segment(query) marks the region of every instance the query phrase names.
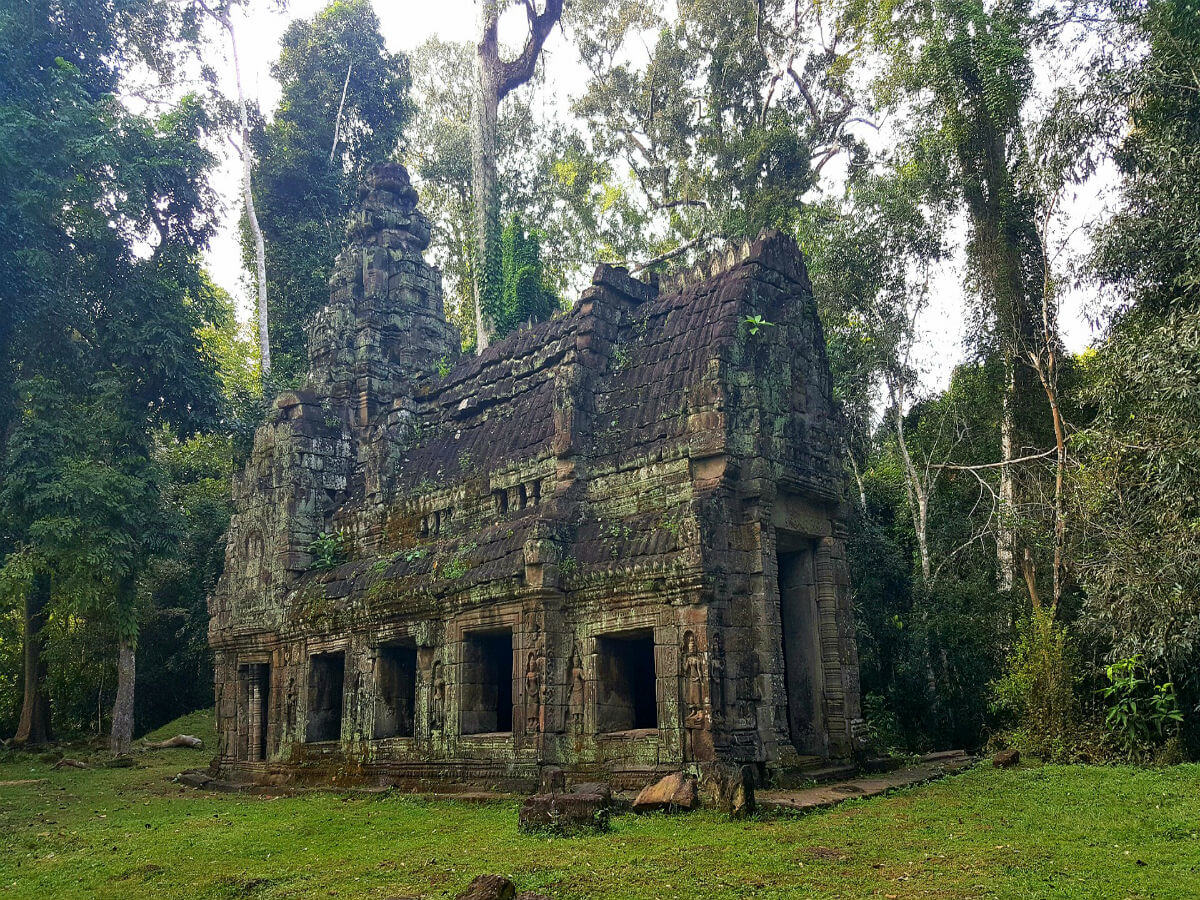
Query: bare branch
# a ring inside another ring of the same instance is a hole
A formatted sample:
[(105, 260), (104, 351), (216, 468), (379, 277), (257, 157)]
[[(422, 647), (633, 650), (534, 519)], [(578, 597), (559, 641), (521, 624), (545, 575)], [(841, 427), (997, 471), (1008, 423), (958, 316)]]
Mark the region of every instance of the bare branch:
[(673, 249), (634, 266), (630, 270), (630, 274), (635, 274), (657, 264), (667, 261), (705, 243), (713, 237), (711, 233), (705, 232)]
[(532, 0), (525, 0), (525, 7), (530, 30), (530, 35), (520, 55), (514, 60), (501, 62), (501, 76), (496, 99), (501, 100), (510, 92), (528, 81), (533, 75), (540, 52), (550, 32), (561, 17), (563, 9), (563, 0), (546, 0), (545, 10), (541, 14), (537, 14)]
[(348, 88), (349, 81), (351, 76), (353, 62), (351, 61), (348, 65), (336, 118), (335, 125), (329, 159), (329, 165), (333, 164), (335, 154), (340, 134), (340, 129)]

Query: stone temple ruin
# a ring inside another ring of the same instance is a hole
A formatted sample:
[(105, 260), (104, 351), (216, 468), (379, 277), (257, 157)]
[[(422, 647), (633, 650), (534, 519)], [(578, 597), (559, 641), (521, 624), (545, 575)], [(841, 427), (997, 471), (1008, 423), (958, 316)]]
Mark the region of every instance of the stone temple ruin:
[[(716, 256), (680, 279), (649, 284), (603, 264), (571, 312), (498, 341), (479, 357), (459, 358), (457, 335), (444, 318), (439, 272), (422, 259), (431, 234), (404, 169), (392, 164), (372, 173), (331, 280), (331, 300), (312, 322), (309, 383), (278, 398), (236, 485), (224, 574), (210, 601), (221, 772), (256, 781), (335, 779), (413, 785), (455, 782), (530, 788), (552, 766), (571, 781), (605, 779), (617, 787), (638, 787), (658, 774), (711, 764), (753, 765), (758, 776), (856, 752), (860, 725), (858, 667), (843, 541), (842, 485), (825, 348), (802, 256), (792, 240), (772, 233)], [(323, 534), (330, 551), (319, 566), (311, 545)]]

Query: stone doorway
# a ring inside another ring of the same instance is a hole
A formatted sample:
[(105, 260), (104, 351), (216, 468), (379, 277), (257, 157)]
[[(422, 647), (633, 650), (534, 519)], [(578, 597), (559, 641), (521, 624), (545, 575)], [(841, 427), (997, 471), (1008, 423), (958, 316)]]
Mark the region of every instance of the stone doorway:
[(509, 628), (492, 631), (471, 633), (464, 637), (462, 676), (460, 687), (460, 721), (462, 735), (511, 732), (513, 720), (513, 631)]
[(414, 716), (416, 692), (417, 653), (416, 646), (388, 645), (379, 648), (375, 666), (376, 694), (374, 725), (374, 739), (395, 737), (412, 737), (414, 733)]
[(658, 718), (653, 629), (644, 629), (600, 636), (596, 639), (597, 661), (597, 732), (604, 733), (658, 728)]
[(308, 683), (308, 709), (306, 729), (306, 741), (312, 743), (340, 740), (342, 722), (345, 664), (345, 652), (332, 652), (314, 655), (310, 659)]
[(814, 561), (816, 541), (796, 533), (780, 531), (777, 535), (778, 576), (783, 657), (787, 692), (787, 717), (791, 742), (798, 753), (823, 755), (826, 751), (822, 701), (823, 675)]

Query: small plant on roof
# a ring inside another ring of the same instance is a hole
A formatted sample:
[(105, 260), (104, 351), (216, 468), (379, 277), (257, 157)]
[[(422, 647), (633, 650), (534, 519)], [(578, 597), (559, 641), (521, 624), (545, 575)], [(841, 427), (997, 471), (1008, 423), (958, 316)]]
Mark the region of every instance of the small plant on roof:
[(319, 571), (331, 570), (349, 560), (349, 534), (343, 529), (337, 529), (332, 532), (322, 532), (308, 545), (308, 552), (313, 556), (312, 569)]
[(750, 335), (755, 336), (759, 334), (760, 330), (769, 327), (775, 327), (775, 324), (765, 319), (760, 314), (756, 314), (752, 316), (747, 316), (743, 318), (742, 322), (748, 329)]

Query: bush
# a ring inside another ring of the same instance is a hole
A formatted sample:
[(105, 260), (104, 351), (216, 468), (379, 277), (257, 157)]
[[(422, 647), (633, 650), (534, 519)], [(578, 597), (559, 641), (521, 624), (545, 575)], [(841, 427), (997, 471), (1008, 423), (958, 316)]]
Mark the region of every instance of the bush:
[(1006, 664), (1004, 674), (992, 684), (993, 710), (1010, 717), (1012, 724), (1005, 736), (1008, 743), (1028, 754), (1055, 761), (1071, 758), (1075, 747), (1079, 721), (1075, 674), (1079, 664), (1074, 648), (1063, 626), (1055, 622), (1047, 609), (1035, 609), (1032, 616), (1019, 622), (1017, 642)]
[(1135, 655), (1116, 661), (1105, 668), (1105, 675), (1109, 684), (1100, 691), (1107, 704), (1105, 723), (1114, 742), (1129, 759), (1146, 760), (1177, 738), (1183, 718), (1173, 683), (1168, 681), (1157, 685), (1149, 678), (1141, 655)]

